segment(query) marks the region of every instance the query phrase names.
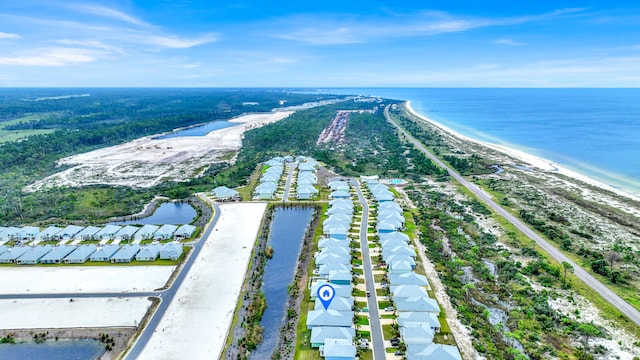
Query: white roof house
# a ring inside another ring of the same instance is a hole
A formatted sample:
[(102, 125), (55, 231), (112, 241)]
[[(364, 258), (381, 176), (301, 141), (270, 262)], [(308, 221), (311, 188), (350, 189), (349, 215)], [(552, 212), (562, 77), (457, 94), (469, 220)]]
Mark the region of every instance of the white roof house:
[(338, 199), (343, 198), (341, 199), (346, 199), (350, 198), (350, 194), (346, 191), (334, 191), (330, 193), (330, 198), (334, 199)]
[(416, 285), (401, 285), (397, 286), (393, 286), (391, 290), (394, 299), (399, 298), (417, 297), (420, 296), (424, 297), (428, 297), (427, 291), (426, 291), (425, 287), (420, 286)]
[(408, 272), (410, 273), (391, 274), (393, 273), (388, 274), (389, 281), (391, 285), (412, 285), (429, 286), (428, 280), (427, 280), (426, 276), (419, 274), (414, 273), (416, 272)]
[[(354, 298), (352, 297), (348, 298), (344, 297), (335, 297), (329, 306), (327, 310), (346, 311), (352, 311), (354, 306)], [(317, 310), (324, 309), (324, 306), (319, 298), (315, 299), (314, 309)]]
[(441, 325), (436, 314), (428, 312), (400, 312), (397, 319), (398, 325), (402, 327), (405, 323), (410, 322), (417, 322), (426, 323), (436, 332), (440, 332)]
[(312, 329), (314, 327), (324, 327), (328, 326), (337, 327), (346, 327), (350, 328), (353, 324), (353, 318), (354, 314), (353, 311), (345, 311), (327, 310), (321, 309), (323, 310), (313, 310), (309, 311), (306, 324), (308, 329)]
[(355, 329), (346, 327), (314, 327), (311, 332), (310, 341), (313, 347), (319, 347), (324, 345), (326, 339), (344, 339), (352, 341), (355, 336)]
[(427, 312), (431, 312), (436, 314), (440, 314), (440, 308), (436, 300), (428, 297), (418, 296), (420, 297), (400, 298), (394, 300), (395, 305), (398, 312), (410, 311)]
[(406, 243), (402, 242), (403, 245), (391, 246), (383, 246), (382, 255), (385, 260), (393, 255), (401, 255), (408, 256), (414, 258), (416, 257), (416, 253), (414, 249), (410, 248)]
[(172, 238), (178, 227), (175, 225), (169, 224), (165, 224), (160, 227), (154, 234), (154, 238), (160, 240), (167, 240)]

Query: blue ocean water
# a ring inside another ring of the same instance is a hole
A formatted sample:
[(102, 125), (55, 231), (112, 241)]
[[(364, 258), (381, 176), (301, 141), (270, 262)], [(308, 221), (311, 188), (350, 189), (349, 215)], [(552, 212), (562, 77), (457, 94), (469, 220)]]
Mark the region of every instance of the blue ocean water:
[(353, 89), (327, 89), (329, 93), (372, 95), (396, 99), (410, 100), (413, 108), (418, 112), (468, 137), (517, 149), (552, 161), (557, 164), (631, 193), (640, 194), (640, 89), (548, 89), (448, 88), (357, 88)]

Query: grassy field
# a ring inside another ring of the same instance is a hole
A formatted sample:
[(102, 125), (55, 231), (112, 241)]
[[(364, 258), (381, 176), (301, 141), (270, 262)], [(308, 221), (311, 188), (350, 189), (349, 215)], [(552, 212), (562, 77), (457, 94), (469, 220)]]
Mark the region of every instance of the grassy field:
[(20, 118), (0, 123), (0, 144), (5, 142), (9, 142), (25, 138), (29, 136), (43, 134), (48, 134), (56, 131), (53, 129), (22, 130), (5, 130), (4, 127), (10, 125), (36, 120), (38, 120), (47, 114), (42, 114), (37, 116), (33, 115), (27, 116)]

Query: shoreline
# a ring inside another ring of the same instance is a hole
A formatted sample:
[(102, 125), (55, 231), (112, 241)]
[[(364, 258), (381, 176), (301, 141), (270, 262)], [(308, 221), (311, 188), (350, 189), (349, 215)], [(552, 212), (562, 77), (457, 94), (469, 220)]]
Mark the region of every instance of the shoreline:
[(515, 149), (505, 146), (478, 140), (464, 135), (418, 112), (413, 109), (409, 100), (407, 100), (404, 105), (409, 113), (429, 123), (433, 126), (450, 135), (458, 139), (476, 144), (502, 153), (510, 157), (517, 159), (539, 171), (550, 173), (557, 173), (585, 183), (603, 190), (608, 191), (635, 201), (640, 201), (640, 195), (635, 194), (600, 180), (564, 167), (560, 166), (552, 161)]

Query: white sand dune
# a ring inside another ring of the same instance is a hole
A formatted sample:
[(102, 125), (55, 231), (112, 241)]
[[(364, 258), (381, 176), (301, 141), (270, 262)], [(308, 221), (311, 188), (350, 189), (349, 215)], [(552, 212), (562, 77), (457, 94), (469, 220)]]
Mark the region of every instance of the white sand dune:
[(174, 266), (74, 266), (29, 267), (16, 267), (4, 267), (0, 279), (0, 294), (34, 294), (89, 293), (106, 292), (114, 294), (128, 292), (149, 292), (164, 286), (176, 267)]
[(141, 355), (138, 359), (218, 359), (224, 346), (227, 333), (231, 323), (251, 254), (267, 203), (238, 203), (220, 205), (221, 215), (211, 235), (201, 241), (206, 241), (199, 255)]
[(58, 299), (36, 299), (0, 300), (0, 329), (70, 328), (97, 327), (137, 326), (152, 303), (146, 298), (139, 298), (86, 298)]

